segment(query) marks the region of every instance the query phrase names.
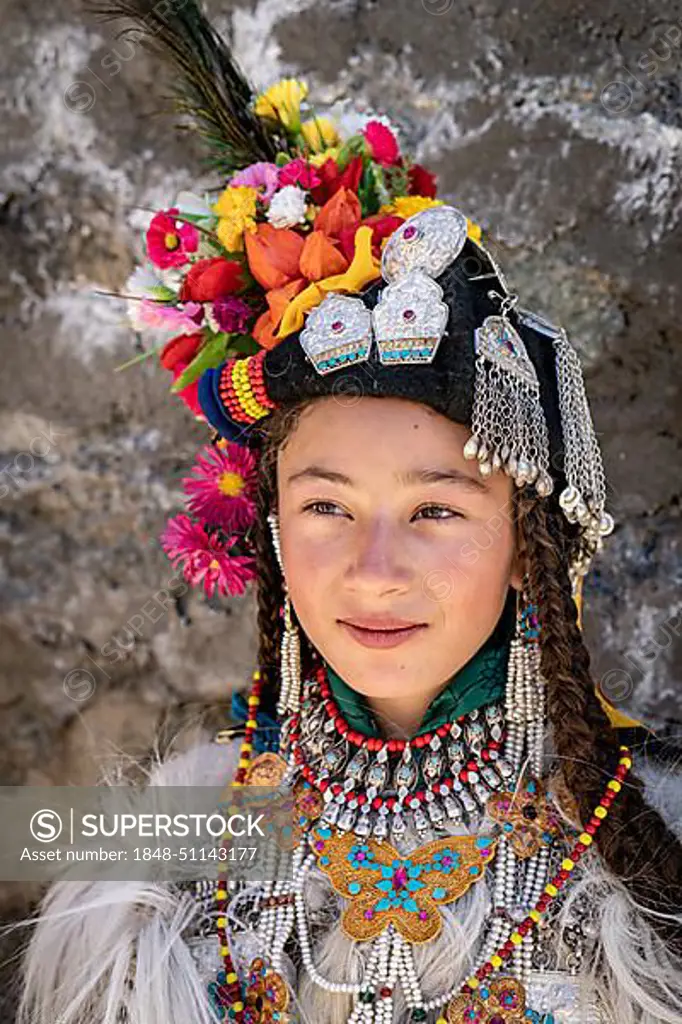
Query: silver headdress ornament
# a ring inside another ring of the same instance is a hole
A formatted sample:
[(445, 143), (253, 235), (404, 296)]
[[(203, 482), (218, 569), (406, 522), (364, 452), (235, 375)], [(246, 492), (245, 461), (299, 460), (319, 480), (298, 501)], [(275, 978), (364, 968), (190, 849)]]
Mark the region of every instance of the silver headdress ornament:
[(519, 318), (525, 324), (551, 338), (555, 350), (558, 396), (564, 446), (564, 473), (567, 485), (559, 496), (559, 503), (569, 522), (578, 523), (582, 528), (585, 551), (572, 567), (575, 575), (584, 575), (588, 570), (592, 556), (601, 549), (604, 537), (610, 534), (614, 527), (614, 519), (606, 510), (606, 481), (600, 447), (593, 423), (578, 354), (570, 343), (565, 330), (548, 322), (537, 314), (526, 310), (518, 310)]
[(416, 269), (390, 284), (384, 289), (376, 306), (372, 312), (372, 324), (381, 363), (388, 365), (423, 362), (428, 363), (433, 360), (446, 327), (449, 313), (447, 305), (443, 301), (443, 291), (435, 281), (421, 270)]
[[(407, 219), (389, 238), (382, 253), (381, 270), (386, 286), (371, 313), (360, 299), (331, 293), (309, 315), (299, 342), (321, 375), (368, 359), (375, 339), (380, 363), (388, 365), (432, 363), (446, 329), (449, 312), (437, 279), (462, 251), (467, 239), (467, 217), (449, 205), (430, 207)], [(531, 482), (542, 497), (551, 494), (555, 486), (550, 471), (550, 442), (537, 373), (520, 335), (507, 316), (517, 303), (491, 253), (478, 244), (496, 273), (478, 275), (496, 277), (505, 293), (489, 292), (489, 297), (500, 301), (499, 313), (488, 316), (476, 330), (474, 341), (476, 363), (471, 436), (464, 448), (465, 457), (477, 461), (482, 476), (502, 468), (519, 487)], [(591, 557), (601, 546), (603, 537), (613, 530), (613, 520), (605, 511), (606, 487), (601, 455), (586, 396), (580, 360), (565, 332), (531, 311), (519, 309), (515, 312), (520, 322), (551, 339), (555, 352), (560, 417), (563, 437), (564, 473), (567, 483), (558, 500), (568, 520), (581, 526), (584, 549), (573, 569), (578, 576), (587, 571)]]
[(501, 468), (520, 486), (533, 482), (540, 496), (546, 496), (553, 491), (553, 481), (548, 471), (550, 455), (548, 431), (540, 397), (539, 383), (535, 368), (528, 355), (524, 343), (505, 315), (517, 302), (517, 296), (502, 297), (493, 292), (490, 296), (502, 299), (500, 315), (488, 316), (475, 333), (476, 371), (472, 420), (472, 436), (464, 447), (464, 458), (478, 460), (481, 474), (485, 476)]
[(380, 362), (389, 366), (432, 362), (444, 332), (448, 317), (448, 307), (443, 301), (443, 291), (435, 280), (459, 255), (467, 239), (467, 218), (453, 207), (441, 206), (427, 209), (411, 217), (392, 234), (382, 253), (382, 275), (387, 284), (375, 309), (371, 314), (360, 299), (331, 293), (308, 316), (306, 324), (299, 337), (301, 345), (319, 373), (325, 374), (349, 364), (369, 359), (372, 339), (376, 338)]

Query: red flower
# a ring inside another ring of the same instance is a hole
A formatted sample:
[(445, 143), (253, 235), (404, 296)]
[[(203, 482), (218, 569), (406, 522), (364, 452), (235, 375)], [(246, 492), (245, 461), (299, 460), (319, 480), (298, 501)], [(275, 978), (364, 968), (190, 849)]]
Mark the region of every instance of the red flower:
[(414, 164), (409, 168), (408, 175), (408, 194), (435, 198), (437, 193), (437, 184), (435, 175), (419, 164)]
[(198, 260), (190, 269), (183, 282), (180, 292), (180, 301), (210, 302), (238, 291), (243, 287), (242, 266), (238, 261), (231, 261), (221, 257)]
[(379, 121), (370, 121), (364, 127), (363, 134), (373, 159), (383, 166), (391, 166), (396, 164), (400, 156), (398, 143), (392, 131)]
[[(198, 379), (186, 387), (175, 394), (179, 397), (195, 416), (205, 419), (198, 397)], [(188, 364), (179, 363), (173, 371), (173, 380), (175, 381), (186, 368)]]
[(362, 157), (356, 156), (350, 162), (345, 169), (341, 172), (335, 160), (331, 157), (317, 169), (321, 182), (319, 186), (311, 190), (311, 194), (315, 203), (322, 206), (342, 187), (357, 193), (363, 171), (363, 164)]
[[(394, 214), (377, 214), (365, 218), (361, 223), (373, 228), (372, 241), (372, 249), (375, 257), (380, 260), (382, 248), (380, 243), (389, 236), (405, 221)], [(357, 227), (345, 227), (339, 232), (338, 239), (341, 250), (347, 259), (352, 260), (354, 252), (354, 240)]]
[(162, 350), (160, 356), (161, 365), (168, 370), (173, 371), (178, 363), (182, 362), (186, 366), (192, 361), (202, 342), (203, 336), (201, 332), (197, 333), (180, 335), (168, 341)]
[[(162, 350), (160, 356), (161, 363), (164, 368), (171, 371), (174, 382), (190, 364), (196, 355), (201, 345), (203, 337), (201, 333), (179, 335), (169, 341)], [(176, 394), (194, 414), (203, 418), (203, 412), (198, 400), (198, 380)]]
[(316, 168), (305, 160), (301, 158), (297, 158), (284, 166), (279, 170), (278, 183), (280, 187), (288, 185), (297, 185), (306, 190), (313, 189), (321, 184), (321, 178)]
[(146, 234), (146, 244), (148, 257), (153, 264), (162, 269), (181, 266), (188, 262), (188, 254), (197, 251), (199, 235), (194, 226), (177, 221), (175, 217), (179, 212), (177, 208), (171, 208), (166, 211), (159, 212), (153, 217)]

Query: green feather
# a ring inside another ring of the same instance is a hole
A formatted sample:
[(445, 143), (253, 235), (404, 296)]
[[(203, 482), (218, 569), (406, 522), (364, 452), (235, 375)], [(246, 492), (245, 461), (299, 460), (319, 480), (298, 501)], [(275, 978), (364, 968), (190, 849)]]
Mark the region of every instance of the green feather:
[(204, 15), (194, 0), (86, 0), (85, 7), (106, 21), (123, 19), (133, 24), (118, 33), (123, 36), (130, 34), (148, 50), (169, 60), (174, 73), (175, 106), (178, 112), (189, 117), (211, 151), (210, 164), (224, 177), (256, 161), (273, 161), (282, 143), (277, 133), (277, 126), (265, 122), (253, 113), (254, 90), (232, 56), (229, 48)]

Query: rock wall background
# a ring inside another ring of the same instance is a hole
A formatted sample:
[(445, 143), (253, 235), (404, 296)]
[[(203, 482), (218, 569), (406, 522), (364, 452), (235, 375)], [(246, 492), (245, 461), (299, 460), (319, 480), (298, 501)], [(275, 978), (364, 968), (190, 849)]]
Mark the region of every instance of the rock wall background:
[[(169, 84), (159, 63), (83, 13), (78, 0), (3, 0), (1, 247), (0, 504), (0, 783), (92, 783), (120, 752), (138, 758), (182, 727), (179, 746), (223, 722), (231, 689), (249, 679), (255, 640), (251, 600), (215, 603), (173, 596), (173, 574), (155, 541), (166, 517), (180, 508), (180, 478), (206, 434), (167, 394), (165, 374), (147, 363), (118, 375), (112, 369), (134, 352), (120, 301), (97, 293), (122, 289), (151, 209), (202, 180), (199, 150), (158, 112)], [(607, 695), (674, 737), (679, 730), (682, 575), (680, 516), (681, 365), (680, 222), (682, 215), (682, 1), (616, 0), (598, 2), (455, 0), (213, 0), (209, 8), (258, 88), (287, 73), (305, 77), (319, 103), (347, 94), (390, 115), (420, 157), (441, 175), (441, 194), (461, 206), (496, 239), (500, 260), (524, 304), (565, 325), (584, 357), (597, 427), (602, 435), (617, 528), (587, 589), (586, 630)], [(5, 913), (18, 912), (27, 894), (5, 885)]]

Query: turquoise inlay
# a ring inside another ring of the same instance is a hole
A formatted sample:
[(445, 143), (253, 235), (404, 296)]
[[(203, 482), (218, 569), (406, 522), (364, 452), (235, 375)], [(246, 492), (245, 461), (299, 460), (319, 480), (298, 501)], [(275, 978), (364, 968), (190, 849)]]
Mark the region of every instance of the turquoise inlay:
[(508, 832), (509, 832), (513, 831), (513, 827), (514, 827), (512, 824), (507, 822), (503, 824), (503, 831)]
[(490, 846), (491, 841), (490, 837), (481, 837), (476, 839), (475, 845), (479, 848), (486, 848)]
[(434, 899), (443, 899), (447, 893), (445, 888), (441, 887), (437, 887), (432, 890), (432, 895)]
[(474, 866), (470, 867), (469, 872), (472, 875), (478, 875), (480, 872), (480, 868), (477, 866)]
[(324, 855), (319, 858), (319, 863), (323, 865), (327, 865), (330, 863), (330, 859), (328, 856)]
[(348, 885), (348, 889), (351, 894), (355, 895), (361, 891), (362, 887), (360, 883), (356, 882), (350, 882)]

